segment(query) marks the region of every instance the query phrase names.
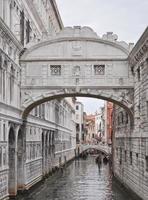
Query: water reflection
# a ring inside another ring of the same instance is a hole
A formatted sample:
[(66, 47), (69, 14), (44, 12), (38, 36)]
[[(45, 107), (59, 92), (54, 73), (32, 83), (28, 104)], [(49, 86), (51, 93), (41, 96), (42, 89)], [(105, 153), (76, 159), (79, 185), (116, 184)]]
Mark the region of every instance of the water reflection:
[(98, 168), (98, 166), (95, 162), (95, 157), (88, 157), (87, 160), (77, 160), (67, 167), (63, 172), (59, 172), (48, 179), (42, 184), (37, 188), (33, 190), (29, 194), (24, 197), (17, 197), (17, 199), (22, 200), (123, 200), (127, 199), (129, 200), (133, 200), (128, 194), (124, 192), (118, 187), (117, 183), (113, 180), (111, 171), (108, 165), (101, 164)]

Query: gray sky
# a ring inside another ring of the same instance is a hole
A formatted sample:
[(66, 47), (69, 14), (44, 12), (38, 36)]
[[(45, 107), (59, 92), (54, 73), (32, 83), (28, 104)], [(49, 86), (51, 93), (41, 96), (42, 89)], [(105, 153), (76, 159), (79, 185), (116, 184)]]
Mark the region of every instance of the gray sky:
[[(123, 40), (127, 42), (137, 42), (141, 35), (144, 31), (148, 24), (148, 0), (56, 0), (65, 27), (66, 26), (72, 26), (76, 25), (85, 26), (89, 26), (94, 29), (94, 31), (98, 33), (99, 36), (102, 36), (105, 32), (111, 31), (117, 34), (119, 38), (119, 40)], [(85, 105), (86, 111), (90, 113), (92, 111), (93, 113), (97, 109), (100, 104), (103, 105), (102, 101), (98, 102), (100, 100), (84, 98), (86, 99), (80, 99)]]
[(75, 25), (88, 26), (92, 27), (100, 36), (108, 31), (112, 31), (118, 35), (120, 40), (124, 40), (128, 42), (136, 42), (141, 35), (148, 24), (148, 0), (56, 0), (57, 2), (62, 19), (65, 26), (71, 26)]

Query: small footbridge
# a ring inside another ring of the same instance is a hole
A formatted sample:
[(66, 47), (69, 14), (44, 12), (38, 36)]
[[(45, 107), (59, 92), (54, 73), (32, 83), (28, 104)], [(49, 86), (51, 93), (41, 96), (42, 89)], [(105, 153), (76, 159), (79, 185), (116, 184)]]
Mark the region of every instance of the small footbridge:
[(81, 153), (90, 149), (94, 149), (99, 151), (105, 154), (106, 155), (110, 156), (112, 152), (111, 149), (112, 148), (107, 145), (99, 144), (96, 145), (92, 144), (82, 145), (83, 144), (80, 145), (76, 148), (80, 150), (78, 150), (80, 155)]

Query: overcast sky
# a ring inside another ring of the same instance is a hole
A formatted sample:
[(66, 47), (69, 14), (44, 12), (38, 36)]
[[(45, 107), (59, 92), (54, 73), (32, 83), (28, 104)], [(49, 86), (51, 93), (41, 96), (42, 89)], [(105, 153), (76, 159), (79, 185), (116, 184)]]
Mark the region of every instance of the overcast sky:
[[(94, 31), (98, 33), (99, 37), (100, 36), (109, 31), (112, 31), (118, 35), (119, 40), (123, 40), (127, 42), (136, 42), (144, 31), (148, 24), (148, 0), (56, 0), (58, 5), (59, 10), (64, 24), (64, 26), (73, 26), (77, 25), (84, 26), (89, 26), (94, 29)], [(101, 103), (95, 99), (86, 99), (82, 101), (85, 105), (85, 107), (87, 112), (94, 112), (102, 102)]]

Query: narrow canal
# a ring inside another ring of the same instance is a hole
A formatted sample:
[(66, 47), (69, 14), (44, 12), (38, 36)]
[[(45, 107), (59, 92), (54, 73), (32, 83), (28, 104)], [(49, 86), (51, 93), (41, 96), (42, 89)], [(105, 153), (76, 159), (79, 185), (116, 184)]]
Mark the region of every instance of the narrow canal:
[(39, 186), (34, 189), (24, 196), (24, 194), (22, 198), (21, 196), (17, 197), (18, 200), (126, 200), (124, 199), (132, 200), (136, 200), (131, 198), (128, 193), (121, 190), (121, 189), (112, 177), (112, 174), (110, 170), (108, 165), (101, 164), (100, 170), (95, 162), (95, 159), (92, 155), (85, 160), (80, 159), (72, 162), (63, 172), (58, 172), (47, 179)]

